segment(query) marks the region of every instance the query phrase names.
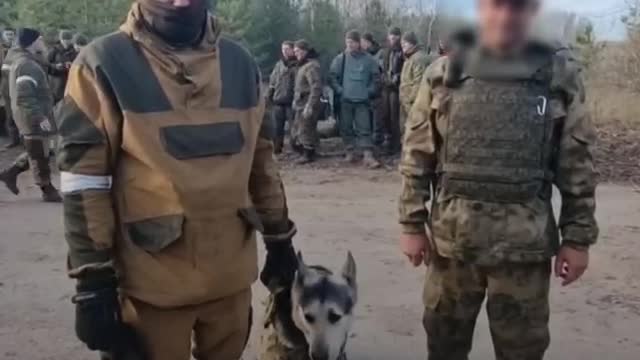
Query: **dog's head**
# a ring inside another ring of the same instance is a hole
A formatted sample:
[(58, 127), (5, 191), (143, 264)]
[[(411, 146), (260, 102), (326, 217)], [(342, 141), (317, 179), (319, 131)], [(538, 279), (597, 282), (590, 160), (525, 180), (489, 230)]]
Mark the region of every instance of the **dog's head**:
[(301, 254), (298, 255), (299, 261), (298, 269), (292, 290), (293, 319), (296, 325), (304, 334), (309, 346), (309, 355), (312, 360), (337, 360), (343, 355), (353, 320), (353, 310), (357, 300), (356, 265), (353, 257), (350, 252), (340, 274), (336, 274), (325, 268), (317, 266), (307, 266), (304, 262)]

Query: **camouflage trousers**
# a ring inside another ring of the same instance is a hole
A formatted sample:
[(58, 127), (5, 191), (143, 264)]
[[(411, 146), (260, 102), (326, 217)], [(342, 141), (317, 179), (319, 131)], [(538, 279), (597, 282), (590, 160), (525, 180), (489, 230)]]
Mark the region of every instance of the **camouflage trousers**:
[(319, 141), (318, 137), (317, 126), (320, 115), (315, 111), (311, 116), (307, 118), (303, 116), (303, 110), (295, 110), (294, 119), (291, 129), (291, 142), (302, 146), (307, 149), (315, 149)]
[(26, 151), (18, 156), (12, 166), (20, 171), (18, 172), (24, 172), (31, 169), (33, 174), (36, 185), (43, 187), (51, 184), (51, 170), (49, 162), (49, 154), (50, 152), (48, 138), (25, 138), (24, 143)]
[(542, 360), (550, 341), (548, 325), (549, 317), (549, 291), (551, 271), (551, 262), (531, 264), (507, 264), (497, 267), (481, 267), (454, 260), (437, 257), (429, 267), (427, 275), (424, 296), (425, 307), (424, 326), (427, 333), (429, 360), (467, 360), (472, 346), (472, 339), (477, 318), (483, 302), (487, 298), (487, 311), (497, 360)]
[(277, 315), (277, 308), (274, 295), (270, 295), (265, 303), (265, 308), (264, 329), (260, 337), (260, 342), (258, 360), (310, 360), (308, 353), (308, 345), (303, 340), (296, 344), (292, 343), (292, 339), (284, 334), (286, 330), (277, 328), (275, 319)]

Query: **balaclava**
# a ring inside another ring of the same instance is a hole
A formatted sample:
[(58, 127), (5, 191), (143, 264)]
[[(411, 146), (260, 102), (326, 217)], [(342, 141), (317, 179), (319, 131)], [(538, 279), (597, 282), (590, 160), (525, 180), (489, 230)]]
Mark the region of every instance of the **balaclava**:
[(158, 0), (138, 0), (144, 20), (154, 33), (171, 45), (179, 47), (193, 45), (201, 38), (206, 21), (208, 4), (207, 0), (191, 0), (189, 6), (181, 7), (174, 6), (172, 1), (166, 2)]

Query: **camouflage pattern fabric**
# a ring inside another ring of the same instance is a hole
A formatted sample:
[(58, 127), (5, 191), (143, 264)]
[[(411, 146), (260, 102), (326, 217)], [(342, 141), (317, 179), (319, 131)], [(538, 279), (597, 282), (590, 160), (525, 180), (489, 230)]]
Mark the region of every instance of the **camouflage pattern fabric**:
[(294, 101), (293, 105), (294, 111), (294, 121), (291, 132), (292, 141), (308, 149), (315, 149), (317, 141), (317, 123), (320, 116), (319, 111), (321, 104), (320, 100), (322, 95), (323, 87), (320, 65), (317, 59), (313, 58), (304, 61), (300, 66), (296, 76)]
[[(428, 221), (431, 227), (437, 252), (441, 256), (476, 264), (495, 265), (505, 262), (542, 262), (552, 257), (560, 247), (559, 229), (564, 242), (588, 247), (597, 241), (598, 229), (594, 216), (597, 175), (594, 168), (592, 147), (595, 141), (595, 130), (585, 109), (585, 96), (578, 66), (565, 51), (557, 52), (550, 50), (549, 63), (542, 63), (539, 71), (531, 72), (527, 65), (516, 64), (498, 69), (512, 72), (516, 81), (539, 83), (537, 77), (548, 69), (550, 73), (549, 89), (541, 89), (538, 101), (511, 98), (511, 104), (520, 102), (526, 109), (511, 106), (505, 110), (504, 99), (499, 101), (492, 95), (502, 93), (494, 90), (480, 94), (471, 91), (478, 84), (469, 69), (463, 69), (459, 83), (451, 87), (445, 85), (452, 73), (451, 57), (443, 57), (430, 66), (424, 77), (406, 126), (405, 143), (400, 168), (403, 178), (402, 194), (400, 201), (400, 222), (405, 233), (424, 233)], [(505, 121), (485, 122), (481, 120), (493, 115), (497, 118), (508, 119), (515, 114), (519, 116), (525, 111), (544, 113), (536, 125)], [(521, 136), (538, 136), (539, 141), (522, 148), (497, 148), (515, 141), (504, 137), (510, 134)], [(551, 185), (557, 185), (562, 198), (560, 221), (556, 224), (551, 203)], [(484, 74), (485, 86), (496, 87), (505, 80), (504, 74)], [(454, 126), (473, 120), (484, 128), (464, 133)], [(524, 191), (501, 188), (502, 183), (522, 184)], [(474, 191), (463, 191), (459, 185), (474, 180)], [(476, 150), (462, 148), (456, 136), (468, 138), (465, 144)], [(480, 144), (486, 133), (493, 133), (494, 141)], [(522, 171), (520, 165), (536, 163), (530, 170)], [(532, 190), (525, 186), (530, 179), (535, 179)], [(424, 205), (433, 199), (430, 213)], [(494, 76), (503, 76), (502, 80), (494, 81)], [(507, 169), (493, 172), (492, 167)], [(508, 128), (519, 123), (520, 129)], [(457, 147), (446, 147), (456, 141)], [(541, 99), (548, 92), (549, 98)], [(467, 102), (463, 108), (459, 102)], [(431, 192), (435, 185), (435, 197)], [(525, 175), (529, 171), (536, 174)]]
[(310, 360), (308, 354), (309, 350), (306, 342), (295, 344), (290, 344), (291, 340), (285, 340), (285, 335), (281, 333), (276, 327), (275, 317), (277, 308), (275, 302), (275, 295), (269, 295), (265, 302), (265, 317), (263, 322), (264, 328), (261, 334), (260, 339), (259, 353), (258, 360)]
[(399, 92), (400, 100), (403, 110), (407, 115), (416, 99), (424, 72), (434, 59), (425, 51), (418, 47), (414, 52), (406, 56), (406, 59), (403, 65), (400, 81)]
[(540, 263), (524, 264), (510, 263), (495, 267), (482, 267), (455, 260), (436, 257), (428, 269), (424, 293), (425, 312), (424, 317), (424, 325), (428, 338), (429, 360), (467, 360), (472, 344), (472, 340), (477, 316), (486, 297), (491, 332), (497, 360), (542, 360), (550, 341), (548, 325), (549, 315), (549, 292), (551, 269), (550, 261)]

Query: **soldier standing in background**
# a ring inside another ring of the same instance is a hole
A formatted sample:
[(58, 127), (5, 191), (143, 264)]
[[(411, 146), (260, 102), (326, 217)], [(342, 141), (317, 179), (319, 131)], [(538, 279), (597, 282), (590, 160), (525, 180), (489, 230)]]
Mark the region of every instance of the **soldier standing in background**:
[[(371, 117), (373, 120), (373, 135), (374, 145), (378, 147), (382, 147), (384, 140), (384, 134), (383, 123), (384, 111), (382, 93), (382, 86), (379, 86), (375, 95), (371, 101)], [(378, 83), (382, 85), (383, 67), (383, 51), (381, 47), (374, 37), (372, 33), (368, 32), (362, 35), (361, 46), (364, 51), (370, 54), (379, 65), (380, 78), (378, 79)]]
[(4, 105), (5, 117), (5, 121), (4, 125), (10, 142), (6, 145), (6, 149), (18, 147), (21, 144), (19, 132), (13, 117), (13, 112), (11, 108), (11, 102), (9, 90), (9, 75), (12, 62), (14, 45), (15, 45), (15, 30), (11, 28), (6, 28), (2, 34), (2, 49), (0, 52), (4, 54), (0, 58), (0, 63), (1, 67), (0, 72), (0, 96)]
[(51, 170), (49, 162), (49, 137), (56, 132), (53, 117), (53, 100), (46, 73), (41, 64), (43, 60), (36, 57), (44, 52), (45, 46), (44, 41), (38, 31), (27, 28), (18, 30), (17, 45), (12, 61), (9, 78), (11, 105), (13, 116), (23, 139), (26, 150), (11, 166), (0, 173), (0, 180), (15, 194), (20, 193), (17, 184), (17, 176), (31, 168), (37, 185), (41, 188), (43, 200), (47, 202), (60, 202), (61, 198), (51, 182)]
[(280, 154), (283, 150), (286, 124), (288, 121), (291, 128), (293, 117), (292, 103), (293, 103), (297, 62), (294, 51), (294, 43), (291, 41), (284, 41), (281, 47), (281, 58), (276, 64), (270, 76), (269, 87), (267, 98), (271, 107), (271, 118), (276, 127), (275, 153)]
[(292, 148), (303, 156), (297, 162), (300, 164), (306, 164), (315, 161), (316, 155), (316, 148), (318, 140), (317, 128), (317, 124), (320, 117), (321, 103), (321, 98), (323, 90), (323, 84), (320, 65), (317, 52), (306, 40), (298, 40), (295, 44), (294, 50), (298, 63), (298, 68), (295, 83), (293, 108), (295, 117), (291, 133), (291, 140)]
[(73, 46), (77, 54), (79, 54), (82, 49), (86, 46), (87, 46), (89, 42), (88, 38), (85, 35), (78, 33), (74, 35), (73, 40)]
[(414, 32), (404, 33), (401, 43), (405, 60), (401, 76), (400, 89), (400, 102), (402, 106), (400, 127), (404, 131), (404, 124), (418, 93), (418, 92), (424, 72), (434, 59), (418, 44), (418, 38)]
[(59, 36), (59, 41), (48, 54), (49, 69), (50, 81), (55, 103), (57, 103), (63, 99), (70, 67), (78, 54), (74, 45), (74, 35), (71, 31), (65, 30), (61, 30)]
[[(403, 251), (414, 265), (429, 264), (424, 295), (425, 308), (424, 325), (428, 335), (429, 360), (467, 360), (471, 348), (476, 318), (485, 299), (497, 360), (542, 360), (549, 343), (549, 293), (552, 268), (564, 287), (579, 279), (588, 267), (589, 249), (597, 240), (598, 229), (594, 215), (596, 183), (592, 147), (596, 137), (594, 127), (586, 111), (584, 89), (578, 65), (567, 50), (532, 40), (529, 35), (535, 16), (542, 5), (540, 0), (478, 0), (479, 31), (457, 34), (452, 41), (454, 52), (441, 58), (428, 69), (408, 120), (401, 166), (403, 188), (400, 204), (400, 219), (403, 229), (400, 242)], [(551, 203), (553, 185), (558, 188), (562, 201), (558, 224)], [(431, 200), (431, 214), (425, 207)], [(550, 261), (556, 255), (554, 267)]]
[(399, 28), (395, 27), (389, 30), (387, 41), (387, 46), (383, 51), (381, 55), (382, 59), (382, 109), (381, 122), (376, 128), (374, 138), (390, 156), (400, 151), (401, 136), (400, 121), (400, 116), (401, 108), (399, 97), (399, 89), (404, 59), (401, 46), (401, 40), (402, 32)]
[(354, 30), (347, 32), (345, 40), (346, 46), (345, 51), (334, 59), (330, 68), (329, 80), (332, 88), (340, 99), (340, 108), (339, 127), (346, 149), (345, 161), (353, 163), (356, 159), (355, 150), (362, 151), (365, 166), (372, 169), (378, 168), (382, 165), (377, 161), (373, 152), (373, 122), (371, 116), (371, 101), (377, 94), (379, 87), (380, 70), (378, 62), (370, 55), (362, 50), (360, 33)]

